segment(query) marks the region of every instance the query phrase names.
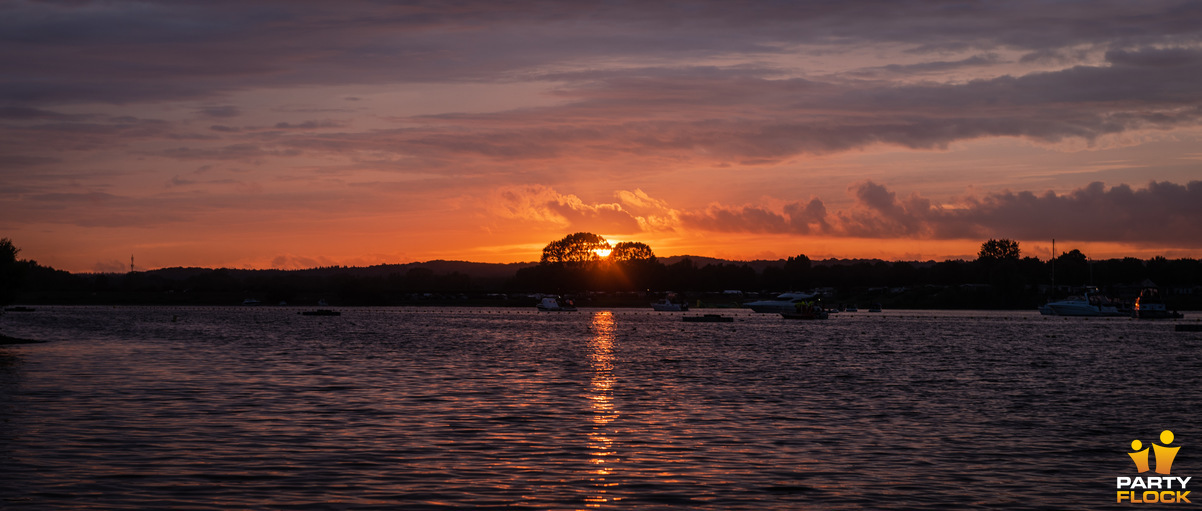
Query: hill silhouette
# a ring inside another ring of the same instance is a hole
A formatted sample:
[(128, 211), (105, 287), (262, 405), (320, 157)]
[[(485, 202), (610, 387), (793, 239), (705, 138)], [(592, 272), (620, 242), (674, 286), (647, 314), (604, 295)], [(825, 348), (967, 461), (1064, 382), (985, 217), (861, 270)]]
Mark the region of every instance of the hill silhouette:
[(673, 292), (703, 303), (737, 305), (739, 300), (728, 292), (765, 295), (792, 290), (822, 290), (827, 301), (864, 304), (881, 303), (891, 308), (1033, 308), (1056, 296), (1064, 296), (1077, 287), (1091, 284), (1115, 297), (1133, 299), (1142, 287), (1157, 286), (1176, 309), (1202, 309), (1202, 265), (1196, 260), (1155, 258), (1147, 261), (1131, 258), (1089, 261), (1076, 250), (1056, 258), (1054, 288), (1052, 263), (1031, 258), (999, 260), (895, 261), (852, 259), (809, 260), (803, 256), (776, 260), (737, 261), (692, 255), (664, 257), (627, 267), (618, 265), (563, 268), (532, 262), (499, 264), (446, 260), (354, 267), (335, 266), (293, 270), (174, 267), (126, 273), (69, 273), (22, 260), (25, 275), (12, 303), (45, 304), (120, 304), (235, 305), (249, 299), (264, 304), (399, 305), (427, 304), (532, 305), (538, 293), (569, 294), (585, 297), (583, 304), (646, 306), (649, 298)]

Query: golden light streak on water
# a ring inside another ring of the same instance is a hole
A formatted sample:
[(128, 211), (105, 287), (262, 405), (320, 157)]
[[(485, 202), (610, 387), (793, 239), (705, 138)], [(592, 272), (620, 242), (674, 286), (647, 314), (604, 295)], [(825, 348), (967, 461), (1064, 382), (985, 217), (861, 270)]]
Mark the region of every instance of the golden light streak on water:
[(593, 372), (590, 389), (593, 414), (592, 418), (593, 426), (589, 436), (590, 463), (591, 467), (589, 477), (595, 491), (585, 499), (587, 507), (594, 508), (600, 507), (605, 503), (620, 500), (608, 495), (618, 484), (606, 479), (616, 471), (616, 466), (620, 461), (614, 448), (616, 431), (608, 427), (620, 414), (615, 408), (613, 400), (614, 374), (614, 317), (611, 311), (600, 311), (593, 315), (591, 325), (594, 334), (589, 343), (589, 360)]

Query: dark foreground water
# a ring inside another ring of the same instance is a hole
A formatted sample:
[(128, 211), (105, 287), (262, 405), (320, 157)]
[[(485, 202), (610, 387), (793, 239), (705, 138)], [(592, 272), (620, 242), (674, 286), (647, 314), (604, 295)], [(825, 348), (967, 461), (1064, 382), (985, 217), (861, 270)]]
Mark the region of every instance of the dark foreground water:
[(51, 341), (41, 345), (0, 346), (0, 509), (632, 509), (693, 508), (726, 509), (981, 508), (1096, 509), (1114, 506), (1116, 477), (1138, 475), (1128, 453), (1135, 438), (1149, 446), (1168, 428), (1181, 448), (1171, 475), (1198, 479), (1186, 489), (1202, 488), (1202, 333), (1175, 332), (1171, 322), (1041, 317), (1033, 312), (860, 312), (811, 323), (735, 310), (736, 323), (683, 323), (679, 314), (618, 309), (555, 313), (494, 309), (344, 309), (341, 317), (300, 317), (295, 308), (45, 307), (0, 318), (0, 332)]

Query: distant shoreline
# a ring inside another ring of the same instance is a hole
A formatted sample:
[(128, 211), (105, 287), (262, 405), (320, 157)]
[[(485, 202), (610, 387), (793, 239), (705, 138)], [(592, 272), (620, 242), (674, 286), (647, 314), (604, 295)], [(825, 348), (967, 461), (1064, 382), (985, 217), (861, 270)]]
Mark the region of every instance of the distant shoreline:
[[(186, 303), (119, 302), (106, 303), (94, 302), (61, 303), (49, 302), (37, 304), (48, 307), (78, 307), (111, 308), (142, 307), (183, 310), (190, 308), (232, 308), (249, 310), (264, 309), (298, 311), (322, 309), (387, 308), (449, 308), (453, 309), (486, 308), (520, 310), (535, 309), (534, 304), (469, 299), (465, 300), (441, 300), (415, 301), (380, 304), (330, 304), (326, 305), (298, 304), (257, 304), (253, 305), (210, 302)], [(926, 306), (902, 306), (886, 304), (883, 311), (936, 311), (1037, 312), (1038, 308), (1014, 307), (948, 307)], [(580, 308), (594, 309), (653, 310), (649, 303), (624, 301), (601, 301), (579, 300), (575, 303)], [(753, 313), (753, 309), (738, 304), (713, 302), (689, 306), (691, 311), (721, 311), (735, 313), (742, 312)], [(1202, 313), (1202, 308), (1172, 308), (1178, 312), (1195, 314)], [(859, 304), (859, 312), (850, 311), (845, 314), (870, 314), (864, 304)], [(11, 338), (0, 334), (0, 338), (27, 343), (46, 342)], [(820, 301), (829, 310), (836, 310), (832, 302)], [(1048, 316), (1061, 318), (1071, 316)], [(1110, 317), (1128, 317), (1122, 315)]]

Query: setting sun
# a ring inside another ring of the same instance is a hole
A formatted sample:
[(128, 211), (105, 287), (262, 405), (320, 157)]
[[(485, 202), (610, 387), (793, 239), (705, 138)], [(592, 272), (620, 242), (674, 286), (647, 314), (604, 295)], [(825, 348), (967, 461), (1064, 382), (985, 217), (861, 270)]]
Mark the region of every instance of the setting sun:
[(601, 258), (607, 258), (611, 254), (612, 250), (611, 248), (597, 248), (599, 249), (594, 249), (594, 253), (598, 255)]

